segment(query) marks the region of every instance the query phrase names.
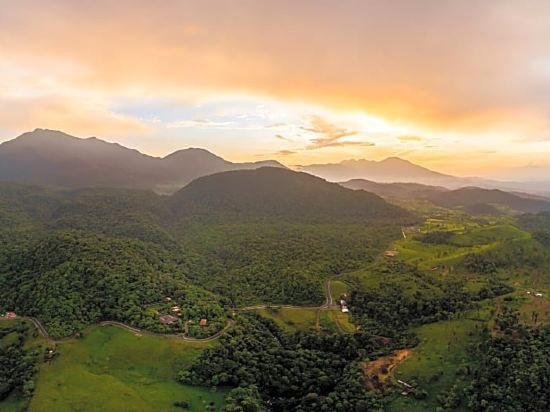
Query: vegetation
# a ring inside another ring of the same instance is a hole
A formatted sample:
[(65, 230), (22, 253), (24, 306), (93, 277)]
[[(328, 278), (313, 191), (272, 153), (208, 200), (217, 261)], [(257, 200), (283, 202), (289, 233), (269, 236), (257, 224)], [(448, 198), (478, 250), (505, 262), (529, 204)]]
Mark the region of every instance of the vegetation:
[(188, 406), (187, 411), (206, 411), (212, 402), (216, 411), (222, 407), (225, 390), (215, 390), (205, 387), (195, 387), (180, 385), (174, 379), (179, 369), (189, 366), (205, 348), (211, 347), (212, 343), (194, 343), (152, 336), (137, 336), (128, 331), (110, 326), (102, 326), (87, 330), (82, 339), (75, 339), (58, 346), (59, 356), (53, 361), (43, 366), (36, 382), (36, 392), (29, 407), (31, 412), (47, 411), (98, 410), (113, 411), (118, 410), (161, 411), (181, 411), (184, 401)]
[(548, 324), (535, 329), (529, 329), (518, 323), (519, 314), (506, 309), (497, 319), (496, 323), (499, 332), (494, 336), (487, 334), (484, 341), (478, 346), (475, 354), (477, 361), (472, 372), (472, 382), (466, 391), (469, 407), (476, 411), (516, 411), (520, 410), (545, 411), (550, 408), (550, 395), (547, 388), (550, 383), (550, 328)]
[(40, 353), (39, 348), (29, 348), (26, 344), (31, 337), (31, 329), (26, 323), (15, 321), (8, 322), (4, 321), (0, 323), (0, 401), (10, 397), (14, 400), (22, 400), (22, 404), (26, 404), (32, 396), (35, 388), (35, 378), (38, 368), (37, 366)]
[(196, 363), (190, 368), (181, 372), (179, 378), (181, 382), (202, 385), (228, 385), (246, 388), (257, 387), (264, 403), (269, 405), (275, 410), (339, 411), (376, 409), (382, 407), (380, 395), (365, 391), (362, 373), (357, 364), (357, 360), (380, 348), (381, 343), (369, 335), (328, 335), (322, 336), (308, 333), (286, 334), (272, 322), (252, 314), (247, 314), (238, 319), (236, 326), (226, 335), (220, 339), (220, 345), (204, 352)]
[[(543, 410), (547, 409), (548, 359), (547, 299), (550, 263), (548, 214), (468, 216), (465, 209), (421, 208), (427, 222), (419, 226), (417, 218), (371, 194), (351, 191), (310, 176), (283, 170), (260, 170), (222, 174), (200, 179), (170, 198), (141, 191), (110, 189), (61, 190), (0, 183), (0, 313), (10, 310), (40, 319), (54, 339), (75, 335), (57, 346), (56, 357), (36, 368), (43, 355), (27, 344), (33, 337), (24, 323), (1, 322), (0, 393), (10, 402), (27, 402), (36, 386), (29, 410), (140, 410), (313, 411), (413, 410)], [(185, 333), (192, 337), (207, 338), (231, 325), (215, 342), (196, 343), (90, 325), (110, 319), (160, 334)], [(411, 354), (392, 370), (386, 370), (387, 383), (365, 387), (364, 364), (405, 353)], [(351, 313), (324, 307), (328, 282), (334, 300), (345, 294)], [(396, 378), (413, 384), (409, 396), (396, 395), (403, 389)], [(267, 304), (266, 310), (237, 310), (257, 304)], [(160, 322), (160, 315), (174, 315), (172, 324)], [(273, 308), (278, 304), (293, 304), (299, 308)], [(506, 306), (521, 311), (517, 317)], [(388, 248), (398, 253), (383, 256)]]

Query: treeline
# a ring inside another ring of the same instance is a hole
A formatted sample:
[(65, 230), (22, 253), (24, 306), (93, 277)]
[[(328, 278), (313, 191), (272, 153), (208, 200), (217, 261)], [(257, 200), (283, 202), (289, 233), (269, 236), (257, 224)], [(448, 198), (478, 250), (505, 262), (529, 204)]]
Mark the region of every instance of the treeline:
[[(230, 386), (245, 388), (257, 388), (264, 406), (272, 410), (320, 411), (379, 410), (382, 406), (381, 394), (365, 391), (363, 374), (358, 362), (373, 352), (380, 351), (384, 343), (369, 335), (359, 334), (346, 336), (330, 335), (320, 337), (305, 333), (290, 335), (285, 334), (272, 322), (254, 314), (241, 315), (234, 327), (220, 339), (220, 344), (214, 348), (206, 350), (191, 368), (180, 373), (178, 378), (182, 383), (199, 385)], [(386, 343), (386, 351), (392, 347)]]
[(398, 226), (357, 224), (353, 225), (291, 223), (268, 219), (244, 224), (229, 223), (221, 224), (201, 224), (194, 221), (186, 221), (177, 232), (187, 259), (190, 279), (221, 295), (229, 297), (234, 305), (241, 306), (253, 303), (283, 303), (301, 305), (320, 305), (324, 300), (324, 281), (327, 276), (363, 267), (372, 262), (385, 246), (400, 234)]
[(535, 329), (530, 329), (518, 323), (518, 314), (506, 309), (495, 321), (499, 330), (495, 337), (488, 334), (476, 350), (474, 355), (477, 361), (471, 375), (472, 381), (465, 393), (470, 408), (475, 411), (484, 412), (499, 411), (506, 412), (525, 411), (542, 412), (550, 409), (550, 336), (550, 325), (543, 325)]
[[(264, 178), (260, 176), (254, 190), (238, 181), (231, 183), (249, 192), (245, 197), (236, 196), (228, 187), (208, 184), (192, 190), (190, 195), (169, 199), (146, 191), (113, 189), (60, 190), (13, 184), (0, 184), (0, 310), (17, 310), (23, 315), (35, 316), (44, 321), (54, 338), (72, 334), (88, 324), (104, 319), (118, 320), (159, 332), (184, 329), (184, 319), (170, 327), (160, 324), (154, 307), (179, 290), (185, 290), (185, 297), (176, 303), (191, 317), (207, 316), (210, 325), (207, 329), (190, 326), (192, 333), (210, 332), (224, 324), (220, 314), (231, 307), (262, 303), (318, 305), (324, 300), (323, 284), (326, 276), (361, 267), (369, 263), (390, 241), (399, 236), (401, 220), (412, 218), (408, 213), (373, 195), (357, 193), (306, 175), (287, 173), (273, 177), (268, 170), (267, 181), (278, 184), (280, 211), (271, 217), (272, 205), (260, 196)], [(214, 190), (216, 199), (227, 197), (246, 213), (226, 214), (219, 204), (209, 204)], [(342, 199), (332, 199), (332, 192), (342, 194)], [(318, 202), (312, 202), (313, 193)]]
[(29, 328), (26, 324), (18, 322), (9, 326), (1, 325), (0, 332), (0, 401), (13, 394), (18, 397), (30, 398), (34, 391), (34, 377), (38, 370), (37, 364), (39, 355), (37, 351), (25, 349), (24, 345), (28, 334), (30, 333)]
[[(543, 244), (544, 239), (539, 239), (534, 235), (535, 239), (531, 239), (519, 241), (509, 241), (503, 242), (496, 248), (480, 253), (471, 254), (467, 255), (462, 264), (464, 268), (470, 272), (487, 275), (493, 274), (502, 271), (530, 269), (535, 270), (540, 269), (545, 270), (550, 268), (550, 249)], [(536, 240), (543, 240), (541, 242)]]
[[(197, 323), (203, 317), (222, 328), (224, 321), (227, 303), (214, 294), (191, 284), (169, 253), (157, 245), (129, 239), (116, 239), (103, 235), (86, 234), (80, 231), (58, 231), (32, 241), (23, 249), (6, 256), (0, 271), (0, 311), (13, 310), (25, 315), (38, 317), (45, 325), (52, 337), (64, 337), (79, 331), (86, 325), (104, 320), (116, 320), (158, 332), (184, 331), (184, 321), (191, 319)], [(180, 305), (183, 319), (174, 326), (160, 324), (155, 306), (165, 303), (166, 297), (171, 297), (174, 305)]]
[[(487, 284), (476, 292), (470, 292), (465, 289), (465, 280), (457, 277), (453, 277), (445, 280), (438, 280), (419, 271), (416, 267), (397, 261), (383, 261), (372, 266), (368, 270), (384, 275), (384, 280), (374, 288), (363, 289), (358, 287), (352, 292), (348, 301), (354, 321), (366, 329), (382, 336), (395, 337), (399, 336), (411, 326), (435, 322), (448, 319), (456, 314), (472, 308), (478, 301), (509, 293), (514, 289), (495, 278), (489, 278)], [(413, 288), (405, 288), (412, 280)]]

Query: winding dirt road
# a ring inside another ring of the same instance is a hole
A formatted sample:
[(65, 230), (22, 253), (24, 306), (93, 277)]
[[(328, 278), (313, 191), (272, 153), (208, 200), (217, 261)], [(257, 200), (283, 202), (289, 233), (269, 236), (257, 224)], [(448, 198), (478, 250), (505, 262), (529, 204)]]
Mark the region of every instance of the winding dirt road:
[[(113, 326), (121, 328), (136, 334), (160, 337), (181, 340), (189, 342), (205, 343), (213, 341), (217, 339), (231, 328), (236, 321), (229, 319), (224, 328), (212, 336), (205, 338), (192, 338), (183, 333), (177, 334), (165, 334), (152, 332), (140, 329), (118, 321), (103, 321), (91, 326)], [(328, 280), (325, 285), (326, 298), (324, 303), (320, 306), (277, 305), (273, 305), (261, 304), (245, 307), (235, 309), (235, 311), (248, 311), (272, 308), (306, 309), (327, 310), (332, 310), (338, 307), (334, 303), (330, 282), (333, 279), (337, 278), (345, 274), (339, 274)], [(63, 339), (53, 339), (48, 332), (40, 320), (34, 317), (24, 316), (18, 316), (17, 319), (22, 319), (30, 321), (36, 328), (39, 333), (50, 345), (61, 344), (74, 338), (74, 335)]]

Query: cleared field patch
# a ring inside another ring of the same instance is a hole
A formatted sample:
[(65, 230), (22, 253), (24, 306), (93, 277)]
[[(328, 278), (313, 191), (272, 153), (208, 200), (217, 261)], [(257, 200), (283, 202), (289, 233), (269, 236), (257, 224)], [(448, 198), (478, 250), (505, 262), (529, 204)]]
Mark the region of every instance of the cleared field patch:
[(469, 357), (468, 347), (479, 340), (481, 331), (485, 323), (473, 320), (464, 319), (439, 322), (418, 327), (414, 330), (420, 340), (419, 345), (412, 350), (412, 355), (395, 368), (394, 373), (396, 378), (409, 383), (417, 383), (419, 388), (428, 391), (428, 397), (420, 401), (411, 396), (396, 395), (388, 407), (390, 411), (434, 411), (439, 405), (437, 395), (443, 391), (448, 390), (459, 381), (457, 371), (461, 366), (465, 366), (475, 361)]
[(454, 235), (451, 239), (452, 243), (458, 246), (469, 247), (477, 245), (485, 245), (497, 242), (502, 242), (508, 240), (518, 240), (523, 239), (525, 240), (531, 238), (530, 234), (511, 225), (507, 224), (487, 226), (474, 229), (466, 233)]
[(338, 300), (341, 296), (348, 294), (350, 287), (348, 284), (340, 280), (331, 280), (330, 283), (332, 294), (334, 300)]
[(334, 317), (332, 313), (334, 311), (326, 310), (320, 310), (319, 313), (319, 327), (320, 325), (319, 331), (325, 333), (342, 333), (335, 321)]
[(71, 341), (58, 346), (59, 357), (52, 362), (41, 365), (36, 387), (36, 391), (30, 406), (30, 411), (152, 411), (178, 411), (172, 403), (184, 400), (190, 402), (192, 411), (203, 411), (212, 401), (217, 409), (223, 405), (224, 391), (214, 391), (209, 389), (180, 385), (174, 379), (178, 371), (187, 366), (206, 348), (215, 343), (194, 343), (148, 336), (136, 336), (130, 332), (111, 326), (93, 328), (83, 339)]
[(306, 331), (316, 331), (317, 315), (318, 309), (308, 308), (269, 308), (267, 309), (261, 309), (256, 311), (262, 316), (272, 320), (283, 329), (289, 331), (299, 331), (297, 330)]
[(405, 294), (412, 296), (415, 292), (419, 291), (433, 295), (438, 295), (442, 293), (440, 289), (420, 278), (409, 274), (380, 273), (374, 268), (350, 273), (349, 276), (350, 281), (357, 285), (358, 288), (362, 290), (370, 290), (379, 288), (381, 283), (385, 281), (389, 281), (400, 284)]
[(520, 318), (521, 322), (527, 325), (532, 326), (536, 326), (542, 323), (546, 323), (550, 322), (550, 300), (546, 298), (542, 297), (534, 297), (532, 294), (525, 298), (524, 302), (519, 309), (520, 313)]
[(327, 312), (327, 318), (331, 321), (336, 325), (336, 329), (341, 333), (351, 333), (355, 332), (355, 325), (350, 322), (350, 318), (349, 313), (343, 313), (339, 310), (324, 311)]

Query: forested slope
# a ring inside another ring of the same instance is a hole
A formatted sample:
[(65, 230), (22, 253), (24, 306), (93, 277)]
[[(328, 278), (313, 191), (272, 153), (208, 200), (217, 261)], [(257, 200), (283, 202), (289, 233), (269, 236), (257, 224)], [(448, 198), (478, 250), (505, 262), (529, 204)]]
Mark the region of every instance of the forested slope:
[[(73, 334), (88, 324), (107, 319), (119, 320), (157, 331), (184, 330), (186, 321), (207, 317), (213, 325), (223, 326), (223, 318), (230, 307), (258, 303), (321, 304), (324, 299), (324, 280), (327, 275), (361, 267), (369, 262), (393, 239), (399, 236), (401, 223), (415, 219), (410, 214), (372, 194), (355, 192), (302, 173), (270, 168), (244, 172), (229, 172), (202, 179), (170, 198), (144, 191), (120, 189), (94, 189), (60, 190), (6, 183), (0, 184), (0, 218), (5, 223), (0, 229), (0, 310), (12, 310), (42, 319), (55, 337)], [(169, 311), (165, 298), (175, 296), (184, 316), (174, 327), (168, 328), (158, 322), (157, 314)]]

